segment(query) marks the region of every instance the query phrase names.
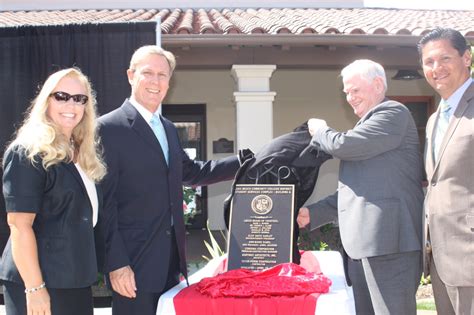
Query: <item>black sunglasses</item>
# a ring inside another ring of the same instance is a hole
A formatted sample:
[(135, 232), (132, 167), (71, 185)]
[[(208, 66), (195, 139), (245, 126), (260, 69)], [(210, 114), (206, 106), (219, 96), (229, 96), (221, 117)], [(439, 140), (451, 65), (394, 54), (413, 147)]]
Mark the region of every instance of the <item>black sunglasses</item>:
[(66, 92), (58, 91), (57, 92), (51, 93), (50, 96), (54, 97), (56, 101), (61, 102), (67, 102), (72, 98), (75, 103), (85, 105), (88, 101), (88, 96), (81, 94), (72, 95)]

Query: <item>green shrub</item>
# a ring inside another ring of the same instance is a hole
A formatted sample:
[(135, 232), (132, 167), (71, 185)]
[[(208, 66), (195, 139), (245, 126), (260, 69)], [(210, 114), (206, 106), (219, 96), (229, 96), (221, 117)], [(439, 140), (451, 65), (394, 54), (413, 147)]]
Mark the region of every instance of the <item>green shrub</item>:
[(327, 224), (313, 231), (309, 231), (308, 229), (301, 229), (299, 238), (298, 243), (299, 249), (308, 251), (315, 250), (323, 251), (324, 250), (342, 250), (342, 244), (340, 238), (339, 231), (338, 227), (332, 224)]
[(417, 301), (417, 309), (420, 310), (431, 310), (435, 311), (436, 309), (435, 303), (434, 300), (423, 300), (421, 301)]

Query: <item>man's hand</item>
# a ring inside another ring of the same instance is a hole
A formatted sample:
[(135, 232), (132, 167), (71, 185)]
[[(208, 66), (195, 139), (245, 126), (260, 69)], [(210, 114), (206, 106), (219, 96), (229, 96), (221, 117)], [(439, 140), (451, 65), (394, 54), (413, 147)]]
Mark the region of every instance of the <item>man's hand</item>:
[(308, 126), (309, 132), (311, 135), (312, 136), (320, 129), (328, 127), (327, 126), (327, 124), (325, 120), (314, 118), (312, 118), (308, 120)]
[(303, 207), (299, 209), (299, 212), (297, 217), (297, 221), (299, 228), (303, 228), (309, 224), (310, 222), (309, 208)]
[(134, 273), (130, 266), (126, 266), (115, 270), (109, 273), (109, 275), (113, 290), (123, 296), (130, 298), (136, 298), (136, 287)]

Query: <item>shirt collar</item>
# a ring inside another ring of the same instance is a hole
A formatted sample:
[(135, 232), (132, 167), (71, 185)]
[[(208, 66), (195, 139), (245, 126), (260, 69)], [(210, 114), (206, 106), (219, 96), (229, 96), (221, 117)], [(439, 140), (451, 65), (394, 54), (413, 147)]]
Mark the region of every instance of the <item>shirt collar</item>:
[(447, 100), (445, 100), (449, 105), (450, 106), (449, 115), (450, 116), (454, 113), (461, 99), (465, 92), (471, 84), (473, 81), (471, 77), (469, 77), (465, 82), (465, 83), (458, 88)]
[[(151, 126), (150, 122), (152, 118), (153, 115), (157, 115), (159, 117), (160, 112), (159, 109), (161, 107), (160, 105), (155, 113), (152, 113), (145, 108), (145, 107), (140, 104), (131, 96), (129, 99), (129, 102), (133, 105), (131, 106), (135, 107), (138, 112), (150, 126)], [(158, 121), (161, 123), (161, 120)]]

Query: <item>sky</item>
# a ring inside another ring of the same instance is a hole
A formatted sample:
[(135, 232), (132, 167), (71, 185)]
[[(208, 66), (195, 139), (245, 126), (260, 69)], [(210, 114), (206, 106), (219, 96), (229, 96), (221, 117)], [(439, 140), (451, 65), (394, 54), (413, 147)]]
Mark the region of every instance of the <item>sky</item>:
[(231, 8), (240, 7), (242, 8), (247, 7), (297, 7), (301, 8), (308, 7), (373, 7), (396, 8), (427, 9), (470, 10), (474, 10), (474, 0), (162, 0), (158, 1), (154, 0), (82, 0), (80, 1), (74, 0), (0, 0), (0, 10), (12, 10), (65, 9), (90, 8), (185, 8), (193, 7), (210, 8), (218, 8), (227, 7)]
[(457, 10), (474, 10), (474, 1), (470, 0), (364, 0), (365, 7), (375, 7), (398, 8), (421, 9), (434, 9)]

